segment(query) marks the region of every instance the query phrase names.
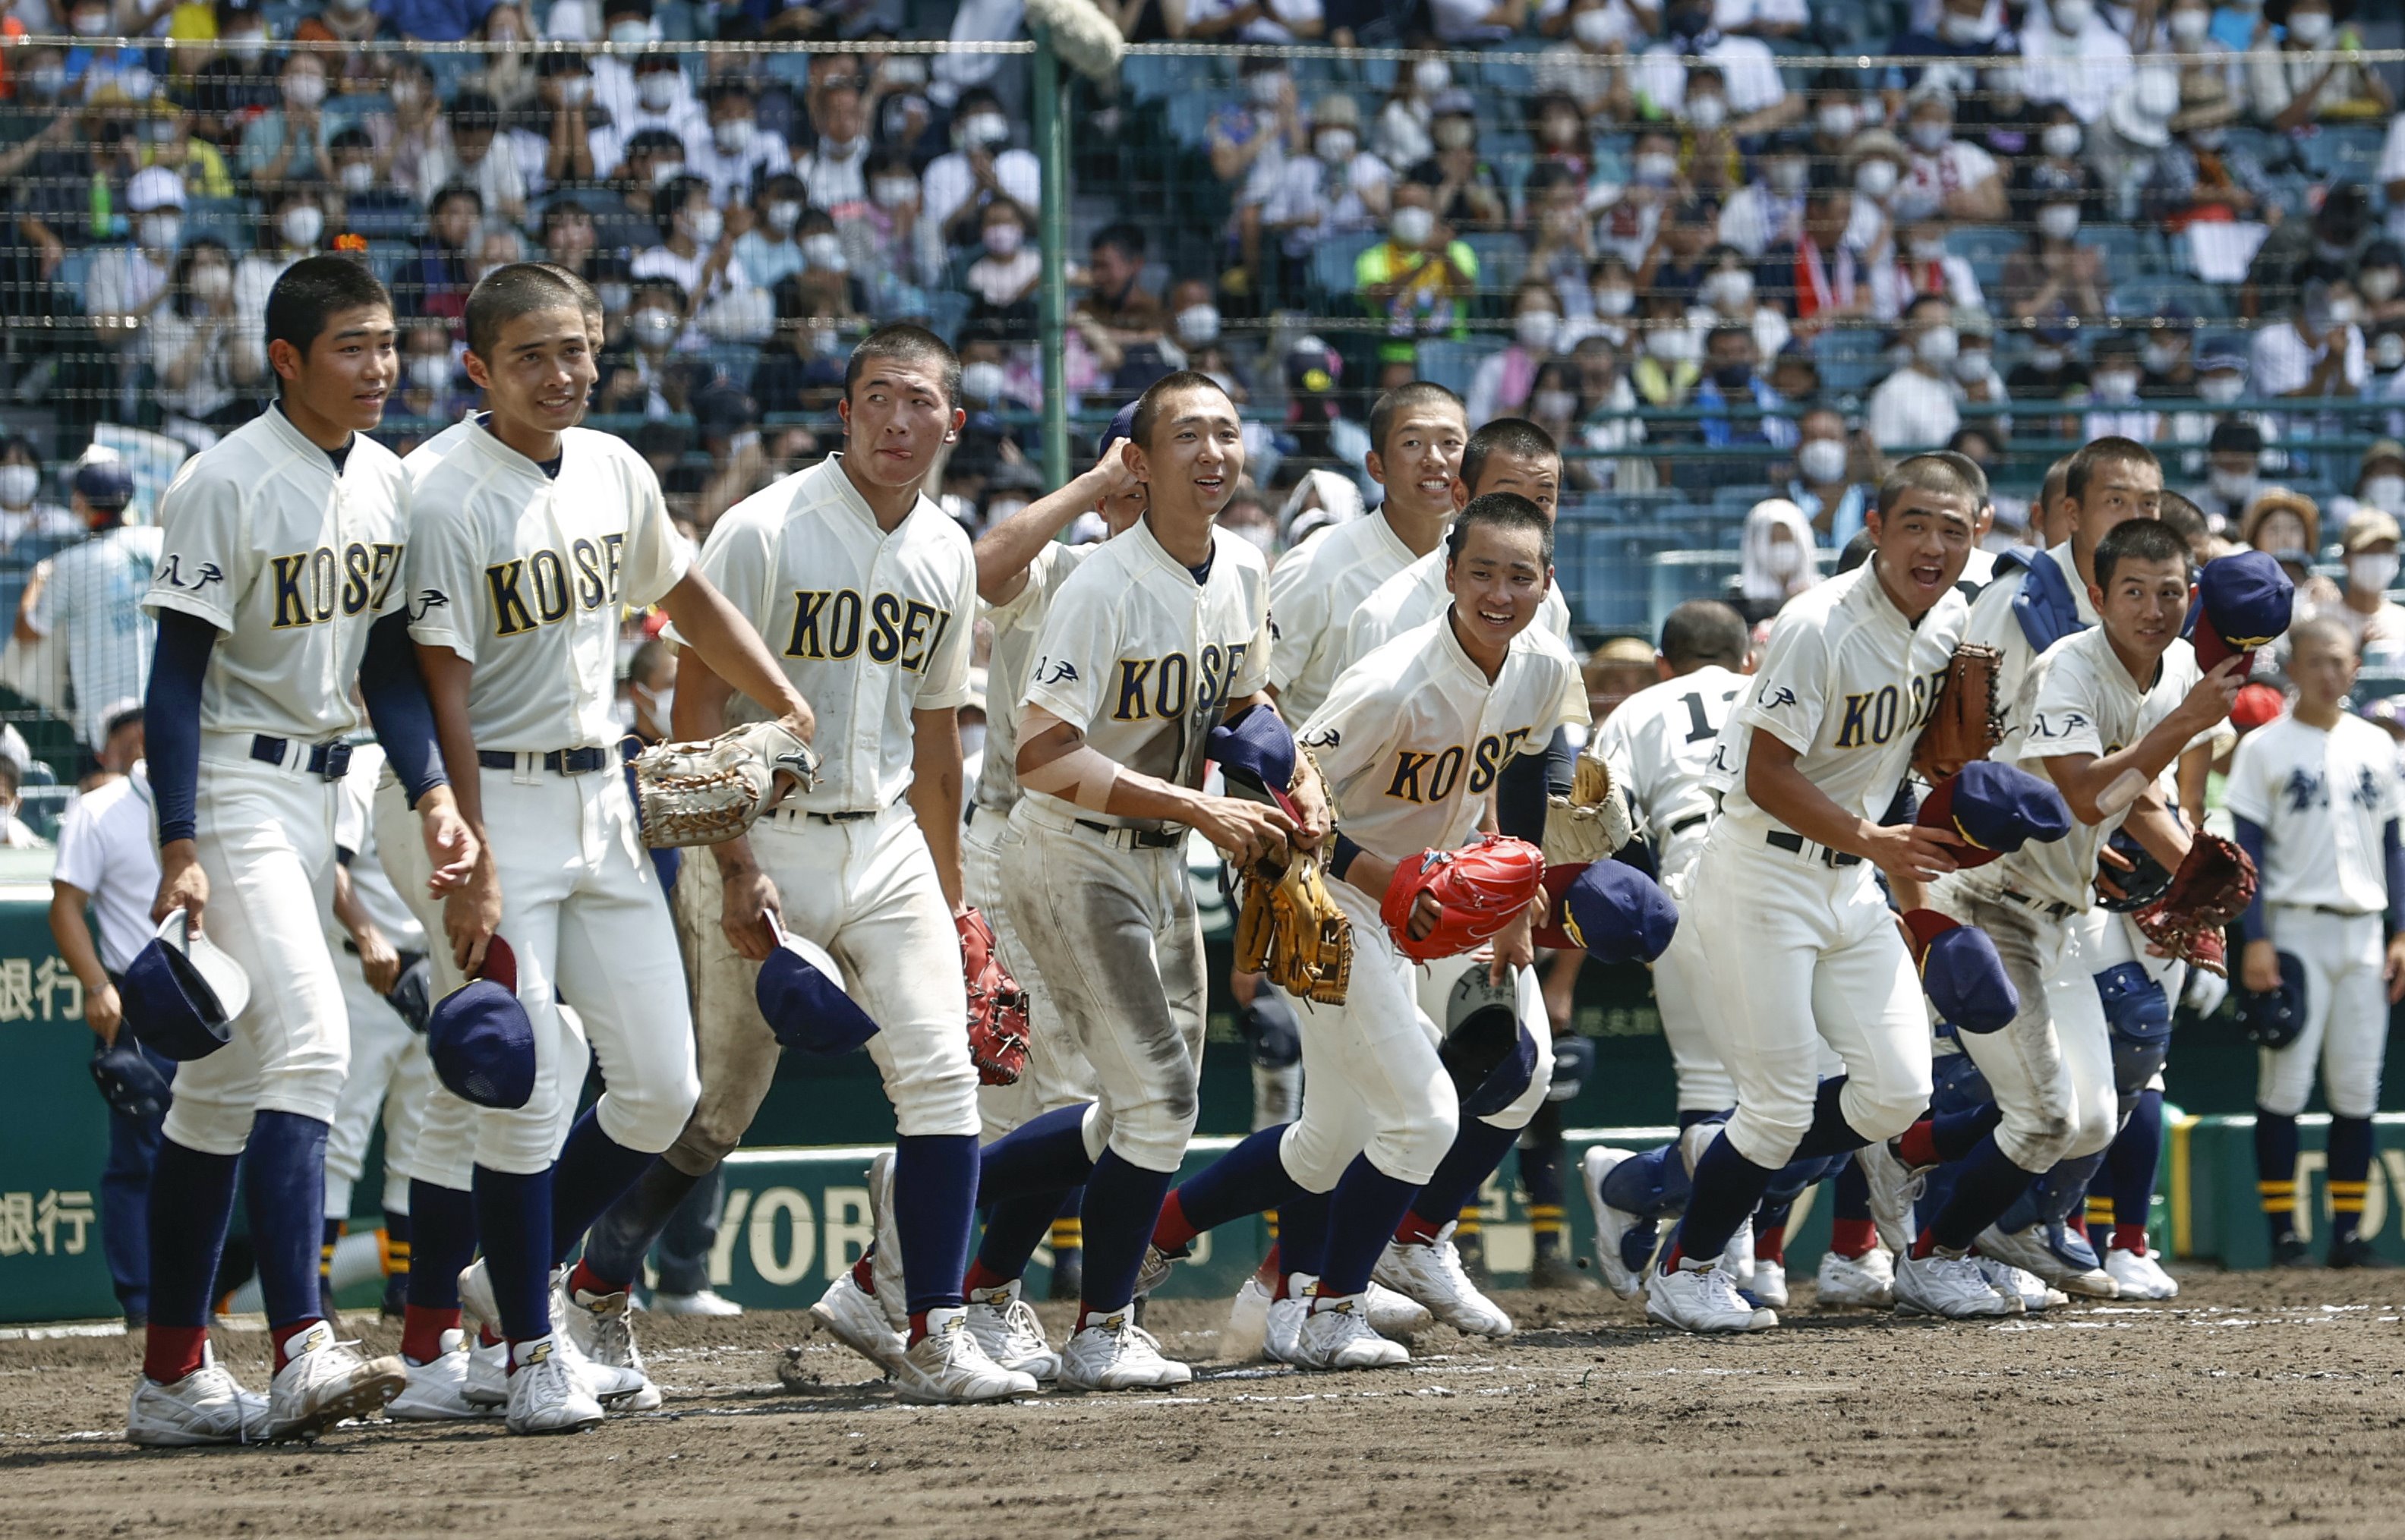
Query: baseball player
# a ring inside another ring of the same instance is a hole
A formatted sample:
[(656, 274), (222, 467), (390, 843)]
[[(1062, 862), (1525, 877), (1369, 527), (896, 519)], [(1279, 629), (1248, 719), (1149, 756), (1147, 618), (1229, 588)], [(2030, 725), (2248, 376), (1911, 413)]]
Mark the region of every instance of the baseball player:
[[(1200, 792), (1208, 729), (1268, 699), (1270, 638), (1267, 576), (1255, 548), (1214, 525), (1245, 470), (1241, 429), (1232, 401), (1208, 376), (1180, 371), (1153, 385), (1139, 400), (1121, 455), (1148, 491), (1144, 520), (1089, 555), (1062, 586), (1044, 626), (1022, 709), (1016, 764), (1023, 792), (1003, 837), (1002, 877), (1020, 903), (1013, 917), (1055, 1010), (1093, 1069), (1103, 1092), (1096, 1102), (1039, 1116), (984, 1150), (979, 1201), (1062, 1193), (1083, 1183), (1084, 1295), (1060, 1371), (1062, 1384), (1088, 1390), (1176, 1385), (1192, 1377), (1132, 1320), (1137, 1272), (1196, 1118), (1203, 1001), (1202, 937), (1182, 853), (1188, 829), (1198, 830), (1241, 864), (1317, 840), (1328, 815), (1317, 777), (1305, 762), (1293, 791), (1302, 820), (1259, 803)], [(1019, 1279), (1043, 1230), (1034, 1225), (1010, 1234), (990, 1224), (967, 1279), (974, 1295)]]
[(2260, 1053), (2256, 1133), (2258, 1182), (2277, 1266), (2300, 1266), (2307, 1253), (2295, 1225), (2298, 1114), (2303, 1111), (2318, 1068), (2330, 1116), (2327, 1158), (2332, 1223), (2327, 1261), (2331, 1267), (2386, 1266), (2358, 1231), (2374, 1153), (2373, 1113), (2377, 1109), (2390, 1005), (2405, 995), (2405, 856), (2398, 836), (2399, 804), (2393, 749), (2385, 733), (2345, 709), (2360, 662), (2356, 639), (2340, 622), (2314, 618), (2294, 627), (2288, 672), (2297, 693), (2289, 713), (2240, 740), (2225, 793), (2239, 844), (2255, 859), (2261, 884), (2242, 922), (2245, 938), (2240, 980), (2248, 990), (2271, 994), (2293, 977), (2302, 995), (2293, 1007), (2302, 1025), (2291, 1042)]
[[(824, 762), (816, 783), (743, 838), (717, 846), (679, 886), (686, 903), (718, 889), (722, 930), (698, 937), (706, 1083), (701, 1102), (665, 1163), (696, 1181), (737, 1145), (767, 1093), (779, 1048), (757, 1016), (736, 1008), (752, 996), (751, 974), (788, 930), (827, 948), (879, 1030), (868, 1044), (896, 1113), (899, 1136), (881, 1208), (894, 1227), (908, 1331), (904, 1341), (850, 1274), (835, 1279), (816, 1313), (840, 1338), (890, 1372), (906, 1400), (977, 1402), (1034, 1392), (1034, 1377), (995, 1365), (967, 1328), (963, 1282), (977, 1183), (977, 1074), (970, 1060), (961, 933), (961, 754), (955, 708), (967, 697), (977, 564), (966, 536), (921, 490), (923, 480), (962, 427), (956, 357), (930, 332), (900, 325), (875, 331), (851, 353), (842, 407), (849, 449), (738, 504), (713, 528), (700, 565), (745, 622), (776, 648), (784, 679), (817, 704)], [(681, 737), (717, 730), (729, 685), (705, 656), (681, 660), (675, 712)], [(583, 1285), (611, 1258), (587, 1258), (576, 1275)], [(641, 1197), (655, 1205), (671, 1192), (647, 1181)], [(657, 1208), (643, 1248), (668, 1215)]]
[[(1736, 1112), (1699, 1158), (1683, 1220), (1646, 1282), (1649, 1316), (1691, 1331), (1749, 1331), (1777, 1324), (1775, 1312), (1747, 1304), (1717, 1265), (1723, 1250), (1790, 1159), (1838, 1154), (1901, 1132), (1919, 1115), (1930, 1094), (1930, 1034), (1918, 975), (1872, 872), (1885, 872), (1900, 902), (1911, 904), (1923, 883), (1953, 867), (1951, 833), (1877, 823), (1902, 784), (1920, 721), (1962, 634), (1968, 607), (1955, 588), (1968, 550), (1979, 493), (1948, 460), (1920, 455), (1892, 468), (1866, 521), (1875, 545), (1871, 560), (1793, 600), (1779, 615), (1751, 692), (1723, 727), (1711, 771), (1729, 787), (1691, 875), (1691, 895), (1671, 946), (1698, 946), (1711, 987), (1704, 1016), (1737, 1092)], [(1819, 1072), (1823, 1043), (1848, 1071), (1824, 1083)]]
[[(326, 1239), (321, 1258), (321, 1281), (331, 1299), (331, 1254), (346, 1218), (373, 1131), (381, 1116), (385, 1133), (382, 1251), (387, 1263), (387, 1302), (405, 1295), (410, 1248), (408, 1193), (415, 1173), (415, 1150), (433, 1077), (421, 1035), (428, 981), (425, 929), (392, 887), (374, 847), (371, 802), (386, 761), (381, 746), (354, 746), (351, 769), (340, 784), (333, 882), (326, 922), (329, 946), (335, 951), (350, 1026), (351, 1067), (327, 1141)], [(403, 999), (420, 1015), (413, 1024), (393, 996), (409, 980)], [(395, 1405), (416, 1400), (428, 1388), (415, 1379)], [(387, 1303), (387, 1314), (402, 1313), (398, 1303)]]
[[(691, 1023), (682, 1007), (682, 971), (662, 893), (612, 752), (615, 641), (621, 607), (664, 607), (699, 656), (807, 737), (810, 716), (752, 632), (692, 565), (648, 464), (619, 440), (576, 427), (596, 373), (580, 294), (550, 271), (513, 263), (488, 273), (470, 295), (468, 370), (491, 408), (450, 454), (412, 473), (417, 507), (428, 511), (409, 556), (412, 628), (463, 818), (507, 830), (445, 906), (453, 961), (478, 977), (497, 931), (509, 944), (516, 992), (534, 1028), (537, 1077), (526, 1105), (477, 1113), (473, 1192), (485, 1262), (474, 1270), (482, 1317), (499, 1320), (509, 1351), (508, 1426), (516, 1433), (570, 1431), (598, 1423), (601, 1409), (553, 1332), (553, 1268), (682, 1128), (696, 1097)], [(609, 1087), (554, 1157), (554, 1127), (579, 1089), (561, 1076), (566, 1043), (556, 990), (570, 987)], [(571, 1315), (622, 1317), (624, 1295), (563, 1291)]]
[[(1395, 638), (1348, 668), (1298, 736), (1330, 786), (1342, 828), (1331, 857), (1332, 896), (1352, 922), (1356, 952), (1343, 1004), (1297, 1000), (1305, 1067), (1303, 1113), (1294, 1124), (1256, 1133), (1168, 1197), (1152, 1242), (1163, 1256), (1183, 1255), (1197, 1233), (1306, 1193), (1333, 1193), (1317, 1257), (1291, 1229), (1280, 1239), (1286, 1299), (1310, 1299), (1292, 1352), (1297, 1365), (1324, 1370), (1407, 1363), (1408, 1351), (1371, 1329), (1367, 1293), (1371, 1274), (1420, 1186), (1439, 1171), (1467, 1112), (1439, 1051), (1439, 1015), (1461, 967), (1414, 966), (1381, 917), (1381, 903), (1399, 868), (1469, 841), (1498, 773), (1522, 748), (1550, 740), (1580, 674), (1567, 648), (1533, 623), (1551, 582), (1551, 521), (1530, 501), (1506, 493), (1471, 500), (1447, 536), (1455, 604), (1443, 618)], [(1513, 1037), (1536, 1045), (1549, 1035), (1525, 914), (1495, 942), (1489, 979), (1517, 995)], [(1522, 1126), (1548, 1084), (1532, 1051), (1513, 1084), (1494, 1088), (1494, 1116), (1509, 1102)], [(1423, 895), (1428, 912), (1411, 916), (1412, 940), (1439, 924), (1436, 903)]]
[[(2020, 1013), (2000, 1032), (1962, 1034), (1960, 1041), (1993, 1090), (2000, 1120), (1967, 1154), (1947, 1201), (1897, 1267), (1893, 1292), (1897, 1307), (1955, 1317), (2010, 1313), (2014, 1305), (1962, 1257), (1991, 1224), (2058, 1160), (2103, 1154), (2119, 1123), (2106, 1006), (2097, 988), (2095, 933), (2112, 917), (2090, 908), (2103, 841), (2126, 820), (2147, 846), (2184, 848), (2186, 841), (2154, 787), (2183, 750), (2225, 717), (2243, 673), (2234, 658), (2201, 675), (2192, 648), (2178, 634), (2189, 608), (2190, 568), (2187, 544), (2159, 520), (2123, 520), (2095, 546), (2089, 599), (2101, 621), (2043, 651), (2024, 683), (2017, 730), (1996, 755), (2054, 782), (2076, 822), (2065, 839), (2037, 843), (1939, 880), (1929, 889), (1928, 907), (1988, 932), (2019, 997)], [(1906, 1165), (1933, 1164), (1928, 1155), (1964, 1155), (1919, 1138), (1920, 1127), (1903, 1141)]]
[[(410, 541), (410, 494), (397, 457), (369, 439), (397, 377), (390, 297), (359, 264), (332, 256), (298, 261), (275, 282), (266, 311), (267, 353), (278, 377), (279, 399), (256, 419), (186, 463), (162, 500), (162, 554), (146, 601), (160, 627), (144, 715), (162, 866), (153, 917), (204, 927), (254, 984), (224, 1049), (179, 1066), (150, 1192), (151, 1310), (142, 1374), (129, 1409), (128, 1438), (138, 1444), (200, 1444), (307, 1435), (392, 1400), (406, 1381), (398, 1358), (361, 1359), (322, 1320), (316, 1262), (322, 1230), (326, 1141), (348, 1066), (346, 1015), (338, 973), (318, 918), (332, 881), (338, 791), (358, 714), (349, 698), (354, 679), (399, 774), (415, 795), (433, 880), (455, 886), (479, 851), (435, 760), (427, 698), (406, 647), (402, 565)], [(212, 1287), (240, 1157), (277, 1371), (265, 1407), (209, 1359), (205, 1331)]]

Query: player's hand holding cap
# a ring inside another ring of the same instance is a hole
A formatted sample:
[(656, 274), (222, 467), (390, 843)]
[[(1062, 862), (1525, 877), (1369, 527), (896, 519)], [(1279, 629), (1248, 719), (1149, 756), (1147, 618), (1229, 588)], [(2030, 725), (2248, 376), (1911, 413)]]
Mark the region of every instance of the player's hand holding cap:
[(2019, 1013), (2020, 1000), (1990, 937), (1976, 927), (1966, 926), (1934, 911), (1916, 908), (1903, 917), (1927, 996), (1942, 1019), (1962, 1030), (1984, 1035), (2003, 1029)]
[(114, 1043), (96, 1044), (89, 1068), (100, 1092), (112, 1109), (125, 1115), (146, 1119), (159, 1115), (171, 1101), (170, 1085), (130, 1036), (120, 1033)]
[(1531, 935), (1536, 945), (1560, 950), (1579, 949), (1603, 962), (1652, 961), (1659, 958), (1672, 940), (1679, 916), (1674, 903), (1650, 876), (1623, 861), (1606, 860), (1585, 864), (1550, 867), (1543, 874), (1544, 910)]
[(475, 1105), (499, 1109), (523, 1108), (530, 1098), (537, 1071), (531, 1022), (517, 997), (513, 953), (498, 934), (490, 940), (480, 975), (435, 1003), (429, 1015), (426, 1028), (429, 1057), (440, 1081), (455, 1094)]
[(1958, 869), (1982, 865), (2030, 843), (2060, 840), (2070, 832), (2074, 819), (2060, 793), (2046, 780), (2009, 764), (1976, 759), (1938, 784), (1920, 806), (1916, 821), (1920, 825), (1952, 833), (1962, 842), (1954, 858)]
[(2302, 963), (2297, 956), (2283, 950), (2276, 955), (2281, 976), (2278, 989), (2268, 991), (2242, 990), (2237, 1012), (2239, 1024), (2250, 1042), (2260, 1047), (2274, 1050), (2287, 1046), (2300, 1035), (2305, 1026), (2306, 983)]
[(844, 989), (841, 969), (823, 947), (804, 937), (788, 933), (762, 965), (755, 986), (755, 996), (763, 1016), (781, 1046), (824, 1056), (841, 1055), (865, 1043), (879, 1028)]
[(243, 968), (204, 935), (190, 929), (186, 912), (178, 907), (162, 920), (155, 935), (128, 967), (121, 994), (125, 1024), (140, 1042), (162, 1057), (181, 1063), (201, 1058), (220, 1049), (231, 1037), (231, 1024), (246, 1007), (251, 987)]
[[(2271, 553), (2246, 550), (2208, 562), (2201, 570), (2189, 621), (2199, 668), (2208, 672), (2229, 657), (2243, 657), (2285, 634), (2292, 619), (2295, 586)], [(2251, 657), (2241, 671), (2252, 670)]]
[[(2123, 829), (2115, 831), (2106, 841), (2105, 851), (2129, 862), (2126, 867), (2100, 855), (2097, 893), (2099, 906), (2111, 912), (2125, 913), (2140, 910), (2159, 900), (2170, 887), (2173, 874), (2152, 856), (2134, 836)], [(2103, 882), (2108, 879), (2118, 892), (2104, 892)]]
[(1297, 776), (1297, 749), (1291, 731), (1273, 707), (1257, 705), (1209, 730), (1205, 757), (1218, 764), (1231, 793), (1273, 805), (1300, 825), (1302, 818), (1289, 791)]

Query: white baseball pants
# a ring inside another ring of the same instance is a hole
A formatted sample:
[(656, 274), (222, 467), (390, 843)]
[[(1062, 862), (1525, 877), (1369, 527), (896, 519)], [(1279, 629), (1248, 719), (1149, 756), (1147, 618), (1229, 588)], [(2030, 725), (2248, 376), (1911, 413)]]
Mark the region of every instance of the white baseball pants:
[(1863, 1139), (1886, 1139), (1903, 1131), (1927, 1108), (1931, 1090), (1931, 1033), (1920, 982), (1899, 931), (1866, 862), (1835, 869), (1821, 863), (1815, 846), (1796, 854), (1760, 843), (1761, 835), (1717, 823), (1695, 870), (1694, 891), (1671, 945), (1697, 948), (1706, 1029), (1737, 1090), (1736, 1112), (1724, 1128), (1733, 1146), (1751, 1164), (1775, 1169), (1785, 1165), (1812, 1122), (1826, 1048), (1838, 1056), (1849, 1077), (1840, 1104), (1848, 1123)]
[(1029, 1047), (1026, 1070), (1016, 1085), (980, 1085), (977, 1095), (984, 1141), (990, 1142), (1040, 1114), (1064, 1106), (1095, 1100), (1098, 1094), (1094, 1074), (1072, 1042), (1044, 986), (1042, 974), (1020, 935), (1013, 917), (1018, 902), (1010, 897), (1001, 871), (1002, 834), (1007, 827), (1006, 817), (981, 808), (963, 833), (963, 892), (967, 903), (980, 910), (994, 931), (996, 956), (1028, 996)]
[(2062, 1160), (2097, 1154), (2111, 1144), (2120, 1121), (2109, 1032), (2095, 979), (2120, 916), (2096, 909), (2058, 917), (1997, 896), (1992, 889), (1948, 878), (1932, 889), (1931, 906), (1988, 934), (2020, 1001), (2020, 1013), (1999, 1032), (1957, 1034), (1960, 1043), (1989, 1082), (2003, 1117), (1994, 1134), (2001, 1153), (2023, 1170), (2042, 1173)]
[(2318, 1064), (2327, 1105), (2334, 1116), (2367, 1118), (2377, 1111), (2390, 1015), (2384, 978), (2384, 918), (2382, 915), (2339, 916), (2294, 905), (2268, 905), (2268, 932), (2277, 948), (2300, 959), (2305, 977), (2305, 1028), (2292, 1043), (2279, 1050), (2259, 1050), (2257, 1103), (2268, 1112), (2293, 1116), (2305, 1110)]
[(203, 734), (196, 792), (196, 853), (210, 888), (202, 928), (247, 973), (251, 999), (223, 1049), (178, 1066), (164, 1136), (191, 1150), (225, 1156), (242, 1152), (256, 1111), (280, 1111), (331, 1123), (339, 1105), (349, 1063), (347, 1011), (321, 918), (331, 900), (336, 785), (300, 767), (308, 746), (289, 744), (282, 766), (252, 760), (247, 734)]
[(367, 982), (358, 958), (343, 952), (336, 959), (347, 1010), (351, 1049), (350, 1071), (330, 1130), (326, 1154), (327, 1215), (337, 1218), (348, 1216), (353, 1192), (380, 1112), (385, 1131), (383, 1210), (407, 1212), (409, 1183), (416, 1173), (415, 1152), (434, 1079), (423, 1040)]
[(1090, 1155), (1109, 1147), (1131, 1164), (1153, 1171), (1176, 1171), (1197, 1120), (1204, 1024), (1203, 945), (1182, 847), (1138, 848), (1122, 833), (1109, 834), (1077, 826), (1075, 819), (1022, 799), (1000, 838), (1002, 877), (1015, 901), (1014, 926), (1043, 978), (1059, 1019), (1093, 1071), (1101, 1096), (1086, 1124)]
[[(1700, 947), (1672, 945), (1653, 966), (1654, 994), (1666, 1041), (1673, 1060), (1678, 1109), (1681, 1112), (1720, 1112), (1736, 1106), (1736, 1084), (1722, 1061), (1706, 1021), (1706, 1008), (1713, 994)], [(1684, 914), (1692, 893), (1695, 862), (1691, 860), (1681, 869), (1665, 874), (1662, 887)]]

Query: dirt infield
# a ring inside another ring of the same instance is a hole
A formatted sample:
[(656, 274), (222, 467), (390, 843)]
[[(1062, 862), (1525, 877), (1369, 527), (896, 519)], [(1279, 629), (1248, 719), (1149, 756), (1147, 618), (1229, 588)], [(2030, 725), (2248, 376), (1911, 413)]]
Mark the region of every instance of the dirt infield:
[[(808, 1327), (808, 1316), (755, 1314), (737, 1322), (645, 1321), (667, 1409), (572, 1439), (512, 1440), (495, 1425), (342, 1429), (312, 1448), (137, 1452), (116, 1441), (138, 1350), (122, 1337), (0, 1341), (0, 1533), (65, 1535), (865, 1535), (911, 1537), (1541, 1535), (1591, 1533), (1809, 1536), (1883, 1531), (1905, 1535), (2074, 1534), (2117, 1523), (2154, 1536), (2398, 1535), (2405, 1521), (2405, 1274), (2195, 1275), (2173, 1306), (2077, 1309), (1990, 1328), (1810, 1312), (1807, 1285), (1784, 1327), (1765, 1338), (1674, 1338), (1605, 1295), (1505, 1295), (1523, 1330), (1499, 1346), (1429, 1332), (1413, 1370), (1324, 1376), (1214, 1363), (1196, 1385), (1171, 1395), (1055, 1396), (984, 1410), (904, 1407), (844, 1350), (814, 1337), (798, 1358), (799, 1391), (778, 1383), (778, 1349)], [(1156, 1313), (1169, 1351), (1208, 1364), (1217, 1346), (1217, 1309), (1169, 1304)], [(223, 1356), (253, 1388), (267, 1382), (262, 1334), (229, 1334)], [(389, 1351), (395, 1332), (358, 1318), (371, 1343)]]

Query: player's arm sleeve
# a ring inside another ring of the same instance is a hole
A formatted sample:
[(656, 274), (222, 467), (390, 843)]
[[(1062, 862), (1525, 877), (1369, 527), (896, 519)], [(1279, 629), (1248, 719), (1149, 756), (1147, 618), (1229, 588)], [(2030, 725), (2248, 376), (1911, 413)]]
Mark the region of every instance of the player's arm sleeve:
[(406, 609), (380, 616), (371, 628), (359, 671), (359, 692), (378, 737), (413, 809), (424, 792), (447, 782), (440, 754), (433, 713), (416, 658)]
[(2383, 869), (2386, 891), (2386, 914), (2388, 930), (2392, 936), (2405, 932), (2405, 840), (2400, 840), (2399, 821), (2392, 816), (2383, 826)]
[(1332, 800), (1339, 790), (1385, 758), (1400, 714), (1385, 696), (1385, 682), (1370, 669), (1357, 667), (1339, 677), (1329, 693), (1308, 721), (1295, 728), (1297, 743), (1311, 751)]
[(1801, 623), (1775, 625), (1761, 666), (1751, 682), (1751, 693), (1732, 716), (1732, 723), (1741, 731), (1759, 728), (1801, 754), (1807, 751), (1816, 738), (1827, 699), (1829, 665), (1826, 637), (1821, 626)]
[(196, 793), (202, 686), (218, 629), (204, 617), (179, 606), (166, 606), (159, 612), (153, 663), (145, 698), (146, 759), (155, 804), (160, 845), (196, 837)]
[(647, 609), (683, 579), (695, 560), (691, 545), (673, 526), (656, 474), (626, 450), (628, 490), (636, 507), (627, 532), (620, 594), (621, 603), (633, 609)]
[[(2254, 863), (2259, 877), (2255, 894), (2241, 918), (2241, 925), (2245, 941), (2250, 943), (2266, 937), (2266, 901), (2259, 876), (2265, 862), (2267, 841), (2265, 828), (2254, 819), (2233, 813), (2232, 818), (2234, 838)], [(2395, 824), (2387, 826), (2389, 837), (2393, 843)], [(2395, 901), (2392, 888), (2392, 906)]]
[(2048, 668), (2032, 695), (2023, 750), (2024, 758), (2054, 758), (2083, 754), (2102, 757), (2106, 750), (2098, 727), (2098, 711), (2088, 670), (2057, 665)]
[(472, 532), (472, 516), (464, 507), (432, 508), (420, 498), (405, 562), (409, 619), (407, 634), (415, 643), (447, 649), (472, 665), (477, 659), (476, 642), (484, 631), (485, 587)]
[(919, 688), (912, 702), (914, 710), (945, 710), (956, 708), (969, 699), (973, 645), (973, 622), (977, 608), (974, 561), (965, 561), (951, 608), (930, 622), (923, 644), (927, 653)]
[(1119, 641), (1116, 597), (1101, 581), (1081, 581), (1075, 576), (1064, 587), (1041, 633), (1035, 664), (1021, 705), (1040, 708), (1083, 733), (1100, 714), (1106, 675), (1118, 656)]
[(998, 637), (1048, 609), (1048, 595), (1057, 588), (1066, 549), (1057, 540), (1048, 541), (1035, 554), (1022, 572), (1022, 581), (1012, 597), (1001, 605), (982, 605), (979, 613)]
[(162, 619), (170, 611), (192, 615), (218, 631), (230, 632), (257, 558), (251, 549), (245, 491), (233, 478), (194, 459), (162, 497), (162, 548), (143, 606)]
[(1320, 651), (1329, 643), (1329, 595), (1327, 582), (1313, 581), (1311, 552), (1281, 567), (1270, 577), (1268, 603), (1270, 621), (1266, 679), (1269, 686), (1283, 692), (1306, 672)]
[[(1558, 726), (1586, 728), (1592, 725), (1591, 711), (1582, 673), (1575, 660), (1565, 655), (1561, 660), (1562, 686), (1556, 719)], [(1565, 741), (1557, 731), (1556, 742)]]
[(1497, 828), (1504, 834), (1541, 845), (1550, 793), (1568, 796), (1574, 782), (1574, 754), (1567, 730), (1557, 727), (1542, 751), (1515, 756), (1496, 777), (1495, 790)]

